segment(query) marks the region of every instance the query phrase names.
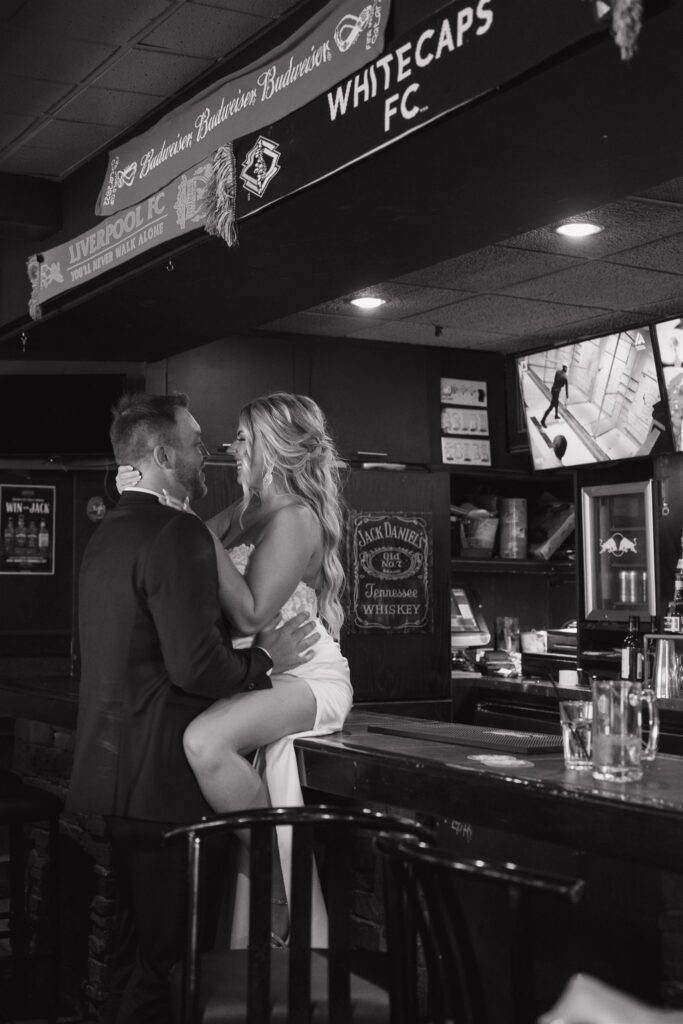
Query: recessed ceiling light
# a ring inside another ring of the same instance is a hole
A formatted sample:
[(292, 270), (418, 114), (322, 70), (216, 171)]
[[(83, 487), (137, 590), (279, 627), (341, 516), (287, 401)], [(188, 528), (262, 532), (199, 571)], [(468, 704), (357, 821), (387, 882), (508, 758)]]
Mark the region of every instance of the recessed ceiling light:
[(362, 309), (374, 309), (386, 303), (385, 300), (376, 296), (361, 296), (350, 300), (352, 304)]
[(571, 222), (559, 226), (555, 229), (556, 233), (573, 238), (583, 238), (598, 233), (604, 229), (601, 226), (587, 222)]

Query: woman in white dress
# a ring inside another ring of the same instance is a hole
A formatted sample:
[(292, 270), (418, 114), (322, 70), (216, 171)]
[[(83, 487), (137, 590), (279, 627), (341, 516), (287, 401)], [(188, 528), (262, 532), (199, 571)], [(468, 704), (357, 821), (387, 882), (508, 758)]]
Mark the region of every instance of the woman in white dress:
[[(301, 666), (284, 676), (272, 676), (272, 690), (253, 691), (217, 701), (190, 724), (184, 736), (185, 753), (206, 799), (216, 812), (303, 803), (291, 736), (331, 732), (341, 728), (353, 702), (348, 664), (339, 648), (338, 635), (344, 617), (340, 599), (345, 580), (339, 554), (342, 525), (337, 458), (322, 412), (311, 398), (278, 392), (251, 402), (240, 411), (236, 441), (231, 445), (244, 498), (207, 522), (216, 542), (221, 606), (233, 629), (235, 646), (246, 645), (280, 611), (284, 621), (303, 609), (316, 618), (320, 640), (303, 656)], [(240, 912), (248, 904), (238, 886), (232, 945), (246, 942), (246, 924)], [(314, 892), (313, 940), (316, 945), (326, 945), (326, 917)], [(289, 888), (289, 845), (284, 828), (278, 837), (285, 890)], [(258, 747), (265, 756), (255, 765), (246, 757)]]

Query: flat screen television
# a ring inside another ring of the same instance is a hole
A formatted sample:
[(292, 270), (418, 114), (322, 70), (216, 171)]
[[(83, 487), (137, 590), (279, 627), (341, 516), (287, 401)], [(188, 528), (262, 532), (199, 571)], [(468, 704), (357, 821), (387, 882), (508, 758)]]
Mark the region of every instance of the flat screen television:
[(649, 327), (644, 326), (516, 356), (520, 395), (534, 470), (543, 470), (634, 458), (673, 451), (672, 434), (661, 374)]
[(113, 456), (109, 439), (112, 407), (126, 388), (126, 374), (0, 374), (0, 457), (53, 458)]
[(683, 318), (677, 318), (654, 325), (655, 348), (661, 363), (669, 413), (673, 435), (674, 451), (683, 451)]

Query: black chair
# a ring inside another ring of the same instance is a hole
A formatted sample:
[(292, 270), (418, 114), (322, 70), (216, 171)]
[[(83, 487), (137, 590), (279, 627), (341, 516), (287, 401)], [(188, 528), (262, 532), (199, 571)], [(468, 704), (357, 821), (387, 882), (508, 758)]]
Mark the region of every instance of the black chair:
[(464, 881), (501, 886), (507, 893), (508, 920), (498, 923), (509, 944), (511, 996), (506, 1019), (512, 1024), (529, 1024), (537, 1018), (534, 993), (533, 948), (528, 899), (532, 893), (576, 902), (581, 894), (584, 881), (547, 873), (527, 870), (514, 864), (462, 859), (445, 850), (424, 843), (415, 838), (379, 836), (374, 845), (384, 861), (385, 899), (391, 974), (392, 1024), (412, 1024), (425, 1019), (431, 1024), (484, 1024), (489, 1017), (485, 997), (484, 967), (473, 940), (476, 920), (468, 921), (459, 890)]
[[(12, 975), (13, 999), (17, 1013), (31, 1011), (35, 1017), (36, 1007), (30, 1004), (36, 993), (36, 970), (30, 954), (29, 918), (27, 902), (27, 863), (26, 830), (29, 825), (46, 824), (48, 829), (48, 850), (49, 862), (46, 888), (47, 904), (44, 917), (47, 925), (48, 945), (48, 971), (44, 992), (40, 993), (41, 1012), (51, 1024), (57, 1021), (59, 1002), (59, 973), (58, 950), (59, 941), (58, 854), (59, 820), (62, 804), (60, 800), (48, 793), (24, 783), (14, 774), (3, 770), (0, 774), (0, 829), (6, 829), (8, 834), (8, 853), (9, 909), (0, 913), (0, 938), (9, 939)], [(31, 988), (29, 988), (29, 968), (31, 968)]]
[[(265, 1024), (270, 1021), (291, 1024), (382, 1024), (390, 1019), (386, 953), (352, 949), (351, 919), (353, 883), (352, 849), (360, 834), (367, 833), (370, 838), (380, 832), (416, 836), (428, 841), (432, 833), (413, 820), (367, 810), (353, 810), (319, 805), (306, 807), (275, 808), (218, 815), (189, 826), (170, 830), (165, 841), (185, 840), (188, 857), (188, 943), (176, 993), (180, 1006), (178, 1018), (183, 1024), (218, 1022)], [(210, 837), (240, 829), (251, 830), (250, 861), (251, 880), (249, 950), (202, 950), (203, 846)], [(292, 825), (292, 857), (290, 931), (287, 949), (271, 948), (271, 875), (275, 827)], [(322, 853), (321, 877), (329, 916), (329, 950), (311, 950), (311, 890), (312, 868), (316, 853)], [(370, 856), (376, 857), (369, 843)]]

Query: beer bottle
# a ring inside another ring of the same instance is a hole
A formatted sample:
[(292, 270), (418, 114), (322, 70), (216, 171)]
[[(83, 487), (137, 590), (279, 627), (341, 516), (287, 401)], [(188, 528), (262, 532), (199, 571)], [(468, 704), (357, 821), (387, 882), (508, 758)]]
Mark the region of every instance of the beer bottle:
[(643, 646), (639, 627), (640, 623), (639, 616), (629, 616), (628, 623), (628, 630), (622, 642), (621, 655), (621, 678), (633, 681), (643, 681)]
[(663, 619), (663, 632), (668, 633), (676, 633), (680, 632), (680, 617), (675, 611), (675, 605), (672, 600), (668, 605), (667, 613)]
[(674, 589), (673, 602), (674, 606), (673, 613), (679, 617), (679, 632), (681, 627), (680, 624), (683, 619), (683, 533), (681, 539), (681, 550), (677, 564), (674, 577)]

